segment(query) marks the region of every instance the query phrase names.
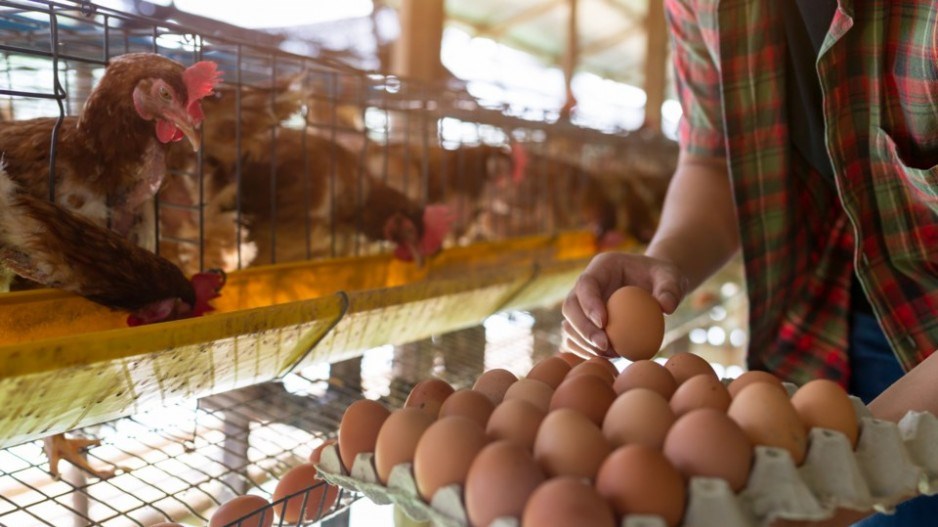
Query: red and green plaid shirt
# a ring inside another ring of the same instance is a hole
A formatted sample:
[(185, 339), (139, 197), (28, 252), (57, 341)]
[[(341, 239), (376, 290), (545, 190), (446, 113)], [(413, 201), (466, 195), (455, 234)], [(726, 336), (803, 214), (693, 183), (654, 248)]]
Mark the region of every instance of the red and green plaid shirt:
[(673, 40), (678, 94), (685, 113), (680, 130), (682, 149), (702, 155), (727, 157), (737, 207), (750, 304), (749, 365), (800, 383), (820, 376), (846, 383), (849, 375), (847, 348), (851, 274), (855, 269), (872, 306), (902, 366), (908, 370), (938, 348), (938, 8), (933, 0), (841, 0), (816, 63), (822, 91), (827, 146), (835, 173), (836, 190), (792, 152), (785, 106), (786, 45), (782, 12), (775, 0), (665, 0)]

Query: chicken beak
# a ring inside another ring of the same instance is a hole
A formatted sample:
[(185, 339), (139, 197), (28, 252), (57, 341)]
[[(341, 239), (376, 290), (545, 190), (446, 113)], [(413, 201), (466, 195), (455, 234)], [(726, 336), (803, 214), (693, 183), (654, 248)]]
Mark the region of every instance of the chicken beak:
[(194, 152), (199, 152), (201, 144), (201, 135), (197, 123), (195, 123), (190, 115), (183, 109), (178, 109), (174, 108), (166, 112), (163, 116), (181, 131), (192, 146)]
[(425, 260), (423, 255), (419, 249), (416, 243), (412, 242), (407, 242), (406, 247), (411, 254), (412, 257), (415, 264), (418, 268), (422, 268), (425, 264)]

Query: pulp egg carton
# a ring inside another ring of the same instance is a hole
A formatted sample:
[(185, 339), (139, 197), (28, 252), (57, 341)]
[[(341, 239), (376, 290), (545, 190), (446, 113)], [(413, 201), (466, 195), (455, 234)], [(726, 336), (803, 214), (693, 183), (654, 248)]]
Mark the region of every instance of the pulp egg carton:
[[(860, 400), (851, 396), (860, 424), (860, 433), (856, 449), (852, 450), (848, 439), (840, 432), (817, 428), (810, 430), (807, 456), (801, 467), (796, 466), (788, 452), (780, 448), (757, 446), (747, 486), (735, 495), (723, 479), (695, 477), (689, 483), (687, 504), (682, 527), (766, 527), (777, 519), (819, 521), (832, 517), (839, 508), (890, 513), (900, 503), (920, 494), (938, 494), (938, 419), (930, 413), (910, 412), (897, 424), (873, 418)], [(377, 504), (394, 503), (415, 521), (430, 521), (437, 527), (468, 527), (468, 521), (462, 498), (462, 485), (452, 485), (439, 489), (428, 505), (419, 497), (410, 462), (401, 464), (392, 469), (387, 486), (381, 485), (375, 470), (373, 453), (361, 453), (356, 458), (350, 474), (345, 471), (338, 454), (337, 445), (333, 444), (323, 450), (318, 470), (326, 481), (363, 494)], [(655, 516), (631, 515), (623, 520), (621, 527), (666, 527), (664, 520)], [(500, 518), (488, 527), (518, 527), (521, 521), (516, 518)]]

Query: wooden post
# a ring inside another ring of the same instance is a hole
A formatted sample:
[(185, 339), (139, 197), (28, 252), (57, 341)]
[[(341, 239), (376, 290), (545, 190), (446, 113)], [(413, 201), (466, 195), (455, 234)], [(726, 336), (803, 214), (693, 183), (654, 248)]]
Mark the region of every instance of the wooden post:
[(576, 100), (572, 90), (572, 79), (575, 73), (579, 57), (578, 11), (578, 0), (569, 0), (569, 7), (566, 50), (563, 61), (563, 69), (565, 82), (566, 98), (565, 102), (560, 112), (560, 118), (563, 120), (569, 120), (572, 110), (576, 104)]
[(392, 73), (428, 82), (441, 80), (443, 71), (440, 55), (444, 18), (444, 0), (402, 0), (399, 11), (401, 34), (393, 52), (392, 61)]
[(645, 127), (661, 131), (661, 107), (664, 101), (667, 52), (668, 45), (667, 38), (667, 30), (664, 17), (663, 0), (649, 0), (647, 16), (645, 22), (647, 37), (647, 48), (645, 68), (645, 90), (646, 94), (645, 119)]

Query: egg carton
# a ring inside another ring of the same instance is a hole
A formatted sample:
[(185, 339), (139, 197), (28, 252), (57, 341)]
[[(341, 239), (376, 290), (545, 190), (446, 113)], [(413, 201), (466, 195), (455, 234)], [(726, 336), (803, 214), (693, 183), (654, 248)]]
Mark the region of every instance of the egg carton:
[[(860, 425), (860, 432), (856, 449), (852, 449), (847, 437), (840, 432), (819, 428), (810, 430), (806, 460), (800, 467), (796, 466), (787, 450), (763, 446), (756, 446), (754, 461), (746, 487), (736, 495), (722, 479), (697, 477), (691, 478), (683, 527), (721, 526), (726, 527), (766, 527), (779, 519), (817, 521), (831, 518), (838, 509), (890, 512), (900, 503), (920, 494), (938, 494), (938, 418), (927, 412), (909, 412), (898, 424), (873, 418), (859, 399), (852, 398)], [(323, 451), (318, 469), (323, 478), (331, 483), (360, 492), (377, 504), (394, 503), (415, 521), (429, 521), (437, 527), (467, 527), (468, 522), (460, 484), (440, 488), (428, 504), (419, 497), (411, 463), (400, 464), (392, 470), (386, 487), (377, 478), (373, 453), (361, 453), (356, 458), (350, 474), (345, 472), (335, 444)], [(621, 527), (665, 527), (664, 520), (655, 516), (631, 515), (623, 520)], [(499, 518), (490, 527), (518, 527), (521, 523), (515, 518)]]

